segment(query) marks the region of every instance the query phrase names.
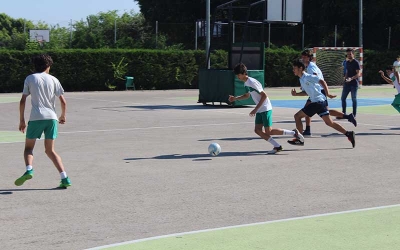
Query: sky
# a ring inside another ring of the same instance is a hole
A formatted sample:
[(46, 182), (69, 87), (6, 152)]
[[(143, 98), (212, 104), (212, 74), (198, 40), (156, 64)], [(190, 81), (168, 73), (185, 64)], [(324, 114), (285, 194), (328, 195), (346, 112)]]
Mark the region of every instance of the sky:
[(1, 0), (0, 9), (0, 13), (4, 13), (14, 19), (23, 18), (31, 21), (35, 24), (39, 20), (51, 25), (59, 24), (61, 26), (68, 26), (71, 20), (76, 21), (85, 20), (88, 15), (95, 15), (101, 12), (106, 12), (112, 10), (118, 10), (118, 14), (120, 15), (125, 12), (129, 12), (133, 9), (135, 13), (139, 13), (140, 10), (136, 2), (132, 0), (41, 0), (37, 1), (33, 0)]

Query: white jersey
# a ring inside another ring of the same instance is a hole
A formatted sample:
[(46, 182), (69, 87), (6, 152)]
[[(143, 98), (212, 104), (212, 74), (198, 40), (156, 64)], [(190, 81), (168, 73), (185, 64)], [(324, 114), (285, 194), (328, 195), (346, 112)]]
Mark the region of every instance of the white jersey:
[(391, 73), (389, 77), (393, 82), (394, 85), (399, 94), (400, 94), (400, 86), (398, 81), (395, 75), (393, 74), (395, 73)]
[(29, 75), (25, 80), (24, 84), (23, 93), (25, 95), (31, 95), (31, 101), (32, 107), (29, 121), (42, 120), (58, 120), (57, 115), (55, 109), (55, 102), (56, 96), (58, 97), (64, 94), (64, 91), (58, 79), (51, 75), (44, 72)]
[[(246, 90), (247, 93), (250, 93), (251, 96), (256, 105), (260, 102), (261, 98), (261, 96), (260, 94), (263, 90), (262, 86), (260, 82), (254, 78), (250, 77), (248, 77), (247, 81), (244, 83)], [(257, 111), (257, 113), (259, 113), (267, 111), (272, 110), (272, 106), (268, 96), (264, 102)]]

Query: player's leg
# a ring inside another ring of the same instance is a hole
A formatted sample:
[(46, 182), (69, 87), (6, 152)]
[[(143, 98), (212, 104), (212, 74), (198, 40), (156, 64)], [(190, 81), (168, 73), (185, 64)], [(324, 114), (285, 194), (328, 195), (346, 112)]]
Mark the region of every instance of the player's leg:
[(298, 131), (303, 131), (302, 117), (303, 118), (307, 117), (307, 116), (311, 117), (313, 116), (308, 114), (312, 111), (309, 110), (312, 110), (313, 104), (311, 103), (295, 114), (294, 117), (296, 125), (296, 129), (293, 130), (295, 134), (294, 135), (295, 139), (291, 140), (287, 140), (289, 144), (303, 146), (304, 144), (304, 138), (302, 134)]
[(32, 179), (34, 173), (33, 168), (33, 158), (34, 160), (33, 154), (34, 146), (35, 148), (36, 139), (40, 139), (41, 136), (43, 131), (43, 126), (42, 121), (29, 121), (26, 133), (26, 137), (24, 151), (24, 160), (26, 168), (26, 170), (22, 176), (17, 179), (14, 183), (17, 187), (23, 185), (26, 180)]
[[(303, 132), (303, 136), (311, 136), (311, 118), (307, 116), (305, 118), (306, 124), (306, 128)], [(312, 101), (308, 98), (305, 105), (304, 106), (304, 107), (308, 106), (311, 102)]]
[(353, 114), (356, 118), (357, 110), (357, 98), (358, 86), (356, 85), (351, 85), (351, 92), (352, 104), (353, 110)]
[(357, 122), (354, 115), (352, 113), (348, 115), (345, 114), (337, 110), (331, 109), (330, 110), (328, 107), (330, 116), (336, 117), (340, 119), (346, 119), (350, 122), (356, 127), (357, 126)]
[(55, 139), (57, 138), (58, 132), (58, 122), (55, 120), (47, 120), (47, 125), (44, 131), (45, 135), (44, 145), (46, 154), (50, 159), (59, 172), (61, 177), (61, 182), (59, 187), (64, 188), (65, 188), (71, 185), (71, 183), (65, 171), (64, 165), (63, 165), (61, 157), (57, 154), (54, 148)]
[(350, 86), (348, 85), (350, 84), (344, 83), (343, 84), (343, 88), (341, 97), (342, 107), (342, 111), (345, 115), (346, 113), (347, 103), (346, 101), (347, 97), (351, 90)]
[(331, 127), (336, 130), (345, 135), (352, 144), (353, 148), (355, 147), (355, 135), (354, 131), (348, 131), (342, 126), (338, 123), (332, 120), (329, 114), (329, 110), (327, 113), (323, 108), (319, 113), (320, 117), (324, 120), (325, 124)]
[(394, 100), (393, 101), (391, 105), (400, 113), (400, 93), (396, 95)]

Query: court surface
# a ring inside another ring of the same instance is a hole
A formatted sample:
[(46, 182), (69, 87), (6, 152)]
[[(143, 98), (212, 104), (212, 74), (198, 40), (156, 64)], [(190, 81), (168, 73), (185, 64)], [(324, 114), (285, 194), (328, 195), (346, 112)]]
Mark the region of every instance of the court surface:
[[(347, 130), (356, 130), (356, 146), (353, 150), (348, 139), (325, 125), (320, 118), (314, 117), (312, 127), (313, 137), (306, 139), (304, 147), (292, 146), (286, 142), (291, 137), (281, 136), (275, 137), (285, 150), (277, 155), (266, 155), (272, 146), (253, 133), (254, 119), (248, 116), (253, 107), (230, 108), (226, 105), (206, 106), (196, 103), (199, 91), (195, 90), (99, 92), (65, 93), (68, 104), (67, 123), (59, 126), (59, 137), (56, 141), (56, 150), (61, 156), (73, 186), (65, 190), (55, 189), (59, 182), (59, 175), (43, 151), (43, 140), (37, 141), (34, 164), (35, 176), (20, 187), (14, 186), (14, 182), (25, 170), (22, 156), (24, 136), (18, 133), (18, 103), (20, 94), (0, 94), (0, 145), (2, 153), (0, 176), (0, 249), (241, 249), (396, 249), (400, 247), (400, 192), (398, 188), (400, 178), (398, 144), (400, 132), (400, 116), (390, 105), (395, 93), (394, 89), (388, 86), (364, 87), (359, 90), (358, 128), (346, 121), (338, 120)], [(272, 101), (274, 126), (290, 130), (295, 127), (293, 115), (304, 104), (306, 97), (291, 97), (289, 88), (266, 88)], [(220, 143), (222, 151), (218, 157), (208, 155), (207, 147), (212, 142)], [(337, 108), (341, 100), (330, 100), (330, 106)], [(340, 97), (341, 89), (332, 89)], [(348, 113), (353, 109), (348, 99)]]

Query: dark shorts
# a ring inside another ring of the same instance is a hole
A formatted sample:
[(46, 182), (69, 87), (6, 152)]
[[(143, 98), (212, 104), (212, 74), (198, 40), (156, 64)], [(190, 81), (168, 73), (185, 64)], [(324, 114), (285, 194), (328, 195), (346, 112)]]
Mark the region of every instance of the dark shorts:
[(326, 116), (324, 115), (329, 115), (329, 111), (325, 101), (321, 102), (312, 102), (310, 103), (301, 110), (309, 117), (311, 117), (316, 114), (317, 114), (321, 117)]
[[(321, 92), (322, 93), (325, 95), (326, 99), (326, 100), (325, 103), (326, 101), (326, 106), (329, 106), (328, 103), (325, 91), (326, 90), (322, 89)], [(309, 97), (306, 102), (305, 106), (310, 105), (308, 104), (312, 102), (311, 101)]]

